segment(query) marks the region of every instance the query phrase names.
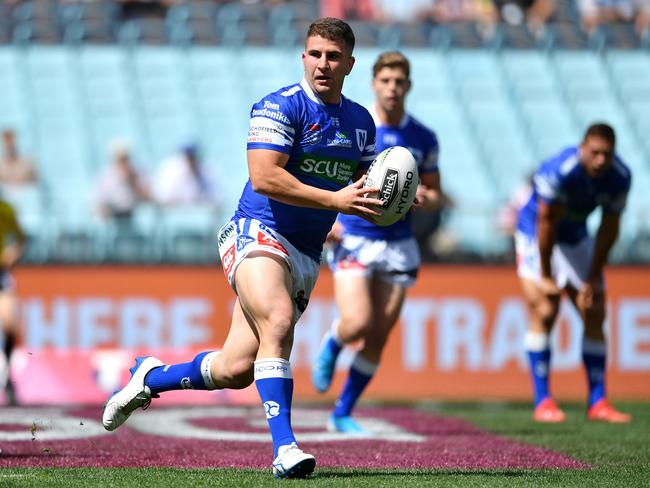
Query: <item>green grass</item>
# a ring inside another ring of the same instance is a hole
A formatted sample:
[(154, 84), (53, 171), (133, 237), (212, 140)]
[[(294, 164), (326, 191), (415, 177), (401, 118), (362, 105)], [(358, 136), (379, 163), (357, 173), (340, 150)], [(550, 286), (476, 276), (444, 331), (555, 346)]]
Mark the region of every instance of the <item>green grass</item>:
[[(473, 404), (461, 404), (421, 405), (417, 407), (437, 413), (461, 417), (490, 432), (565, 453), (593, 466), (585, 470), (481, 470), (475, 471), (453, 470), (423, 470), (317, 469), (315, 477), (306, 481), (286, 481), (282, 483), (301, 483), (316, 487), (337, 487), (454, 486), (487, 488), (494, 486), (541, 487), (554, 486), (571, 487), (596, 486), (619, 487), (650, 487), (650, 405), (639, 403), (619, 404), (621, 409), (634, 415), (634, 421), (627, 425), (613, 425), (587, 422), (584, 418), (584, 408), (577, 405), (564, 406), (569, 418), (563, 425), (542, 425), (531, 422), (529, 405)], [(220, 487), (224, 486), (243, 487), (278, 486), (272, 477), (269, 470), (197, 469), (190, 470), (153, 468), (107, 469), (76, 468), (68, 469), (5, 468), (0, 471), (0, 487), (132, 487), (145, 488)]]

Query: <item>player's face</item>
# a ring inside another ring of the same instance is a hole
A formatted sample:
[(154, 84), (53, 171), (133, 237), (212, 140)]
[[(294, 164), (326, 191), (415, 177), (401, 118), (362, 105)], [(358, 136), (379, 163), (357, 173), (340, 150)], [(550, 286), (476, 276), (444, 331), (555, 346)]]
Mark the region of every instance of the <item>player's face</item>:
[(405, 98), (410, 88), (411, 84), (405, 73), (401, 68), (393, 67), (384, 67), (378, 71), (373, 80), (372, 84), (377, 105), (387, 112), (404, 109)]
[(325, 103), (339, 103), (345, 76), (350, 73), (354, 64), (354, 58), (343, 42), (329, 40), (319, 36), (312, 36), (307, 39), (305, 49), (302, 55), (306, 81)]
[(614, 149), (610, 142), (603, 138), (596, 136), (589, 136), (584, 140), (580, 146), (580, 159), (588, 175), (595, 178), (602, 176), (611, 166), (613, 159), (613, 155)]

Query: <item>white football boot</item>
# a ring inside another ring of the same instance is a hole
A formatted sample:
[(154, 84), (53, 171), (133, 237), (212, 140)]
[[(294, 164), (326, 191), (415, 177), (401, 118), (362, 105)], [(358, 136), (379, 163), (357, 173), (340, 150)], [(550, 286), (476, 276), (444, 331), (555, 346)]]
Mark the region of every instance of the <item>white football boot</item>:
[(314, 456), (303, 452), (295, 442), (278, 448), (278, 455), (273, 462), (273, 473), (275, 478), (304, 478), (312, 474), (316, 464)]
[(164, 364), (159, 359), (152, 356), (136, 358), (136, 363), (134, 367), (130, 369), (132, 375), (131, 378), (124, 388), (117, 392), (109, 399), (104, 408), (103, 417), (103, 425), (106, 430), (111, 431), (115, 430), (125, 422), (134, 410), (138, 408), (146, 409), (150, 404), (152, 397), (150, 389), (144, 385), (144, 380), (147, 373), (153, 369)]

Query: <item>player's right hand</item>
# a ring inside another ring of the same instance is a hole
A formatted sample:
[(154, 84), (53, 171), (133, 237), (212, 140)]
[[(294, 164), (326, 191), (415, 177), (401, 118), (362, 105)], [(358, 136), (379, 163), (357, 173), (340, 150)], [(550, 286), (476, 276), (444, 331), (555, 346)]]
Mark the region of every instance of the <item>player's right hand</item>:
[(550, 297), (555, 297), (560, 295), (561, 291), (557, 285), (554, 279), (549, 277), (542, 277), (539, 283), (540, 290), (545, 296)]
[(379, 207), (383, 205), (383, 201), (372, 196), (379, 194), (379, 188), (368, 188), (363, 186), (367, 177), (364, 174), (361, 178), (352, 184), (341, 189), (333, 193), (332, 200), (332, 205), (336, 211), (346, 214), (357, 215), (373, 223), (372, 217), (381, 216), (381, 211), (375, 207)]

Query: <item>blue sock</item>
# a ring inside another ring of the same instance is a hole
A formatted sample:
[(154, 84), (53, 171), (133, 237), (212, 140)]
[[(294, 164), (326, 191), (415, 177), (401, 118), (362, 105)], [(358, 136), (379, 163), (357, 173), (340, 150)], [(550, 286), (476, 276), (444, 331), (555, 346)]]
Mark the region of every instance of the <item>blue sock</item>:
[(277, 457), (279, 447), (296, 442), (291, 425), (291, 408), (293, 392), (293, 380), (289, 361), (279, 358), (272, 358), (254, 361), (254, 380), (264, 407), (274, 446), (274, 458)]
[(210, 365), (213, 358), (220, 353), (217, 351), (209, 351), (200, 353), (191, 362), (172, 365), (168, 365), (160, 366), (151, 370), (145, 377), (144, 384), (150, 388), (152, 394), (157, 394), (165, 391), (186, 389), (205, 390), (212, 390), (216, 388), (210, 374)]
[(341, 395), (335, 405), (333, 415), (337, 417), (348, 416), (350, 415), (359, 398), (371, 380), (378, 367), (377, 363), (372, 363), (358, 354), (357, 354), (350, 369), (348, 377), (345, 384)]
[(589, 387), (589, 406), (591, 406), (601, 399), (605, 397), (605, 381), (606, 359), (606, 346), (604, 341), (600, 341), (584, 337), (582, 347), (582, 352), (583, 362), (586, 370)]
[(530, 364), (530, 372), (533, 385), (534, 399), (535, 408), (541, 401), (550, 396), (549, 389), (549, 375), (551, 354), (548, 334), (533, 332), (528, 332), (525, 337), (525, 346), (528, 356)]

